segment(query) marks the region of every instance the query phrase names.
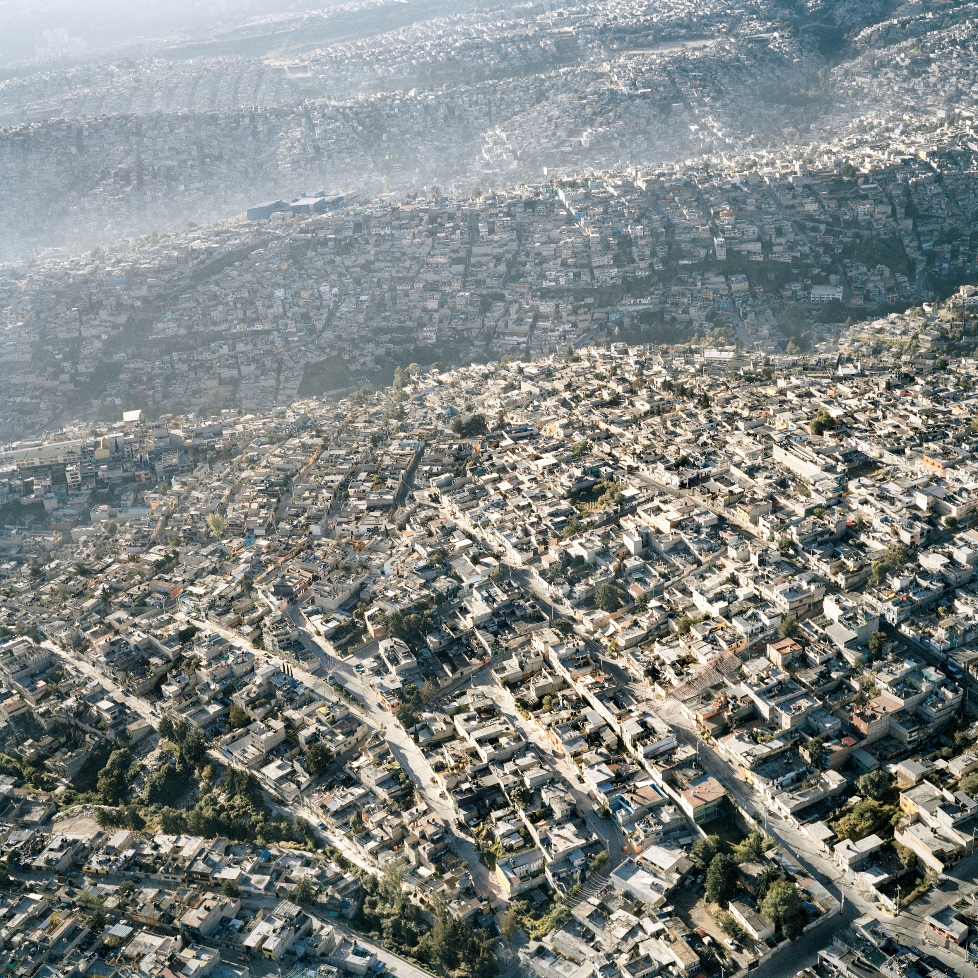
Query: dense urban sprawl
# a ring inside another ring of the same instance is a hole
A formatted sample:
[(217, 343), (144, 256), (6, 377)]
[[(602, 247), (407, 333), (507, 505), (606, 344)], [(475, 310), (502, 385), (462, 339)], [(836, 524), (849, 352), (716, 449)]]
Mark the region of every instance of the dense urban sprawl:
[(978, 819), (978, 727), (963, 709), (978, 680), (978, 626), (974, 382), (978, 292), (966, 286), (949, 301), (846, 331), (832, 355), (807, 357), (619, 344), (448, 371), (399, 366), (391, 389), (252, 413), (227, 409), (216, 419), (129, 420), (4, 448), (0, 550), (3, 809), (3, 944), (17, 973), (31, 974), (39, 961), (188, 975), (248, 959), (410, 975), (419, 968), (488, 976), (524, 968), (550, 978), (592, 968), (625, 975), (785, 967), (778, 948), (788, 939), (841, 974), (858, 973), (866, 955), (963, 965), (974, 912), (968, 880)]

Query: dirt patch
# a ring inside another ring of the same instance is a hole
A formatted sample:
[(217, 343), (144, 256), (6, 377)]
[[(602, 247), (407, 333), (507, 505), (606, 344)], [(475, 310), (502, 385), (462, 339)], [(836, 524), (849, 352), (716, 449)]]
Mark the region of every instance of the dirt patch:
[(58, 831), (64, 835), (80, 837), (90, 837), (101, 830), (92, 813), (87, 809), (74, 811), (70, 810), (64, 815), (57, 815), (54, 820)]
[(741, 965), (751, 958), (749, 954), (735, 954), (723, 943), (727, 936), (722, 929), (714, 913), (720, 911), (715, 905), (709, 903), (703, 893), (694, 887), (685, 887), (672, 893), (672, 902), (676, 913), (690, 929), (702, 931), (711, 938), (721, 961), (731, 961)]

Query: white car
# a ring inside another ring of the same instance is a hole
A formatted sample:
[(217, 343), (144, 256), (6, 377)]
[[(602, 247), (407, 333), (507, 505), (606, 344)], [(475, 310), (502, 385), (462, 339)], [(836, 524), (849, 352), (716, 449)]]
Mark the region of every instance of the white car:
[(739, 946), (735, 941), (729, 938), (725, 938), (724, 941), (725, 945), (731, 950), (737, 950)]

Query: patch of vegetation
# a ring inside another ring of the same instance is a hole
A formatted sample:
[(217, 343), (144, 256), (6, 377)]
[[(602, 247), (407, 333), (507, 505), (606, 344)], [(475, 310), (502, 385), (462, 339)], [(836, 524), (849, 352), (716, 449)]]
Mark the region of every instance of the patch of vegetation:
[(444, 903), (435, 908), (433, 923), (429, 924), (428, 920), (404, 889), (401, 873), (391, 869), (379, 880), (371, 874), (362, 874), (362, 884), (366, 894), (353, 924), (363, 933), (383, 943), (385, 947), (426, 968), (436, 967), (451, 978), (493, 978), (499, 972), (488, 933), (476, 928), (469, 920), (460, 920), (452, 915)]
[(872, 799), (866, 798), (856, 803), (848, 813), (831, 825), (839, 839), (847, 839), (856, 842), (872, 834), (878, 834), (888, 828), (895, 817), (899, 817), (899, 811), (895, 806), (885, 805)]
[(484, 414), (477, 413), (464, 418), (460, 415), (453, 420), (451, 424), (451, 430), (460, 437), (467, 438), (476, 436), (488, 433), (488, 425)]
[(330, 391), (337, 390), (350, 386), (353, 380), (346, 362), (339, 356), (329, 359), (315, 362), (309, 362), (304, 365), (302, 378), (298, 391), (298, 398), (320, 396)]
[(57, 780), (41, 768), (27, 762), (18, 760), (6, 754), (0, 754), (0, 774), (11, 776), (18, 779), (18, 785), (39, 791), (53, 791), (57, 786)]
[(536, 908), (531, 908), (528, 902), (524, 900), (518, 900), (510, 904), (510, 909), (519, 921), (522, 927), (532, 939), (538, 940), (568, 923), (571, 918), (570, 910), (564, 903), (559, 901), (555, 902), (549, 910), (543, 912)]

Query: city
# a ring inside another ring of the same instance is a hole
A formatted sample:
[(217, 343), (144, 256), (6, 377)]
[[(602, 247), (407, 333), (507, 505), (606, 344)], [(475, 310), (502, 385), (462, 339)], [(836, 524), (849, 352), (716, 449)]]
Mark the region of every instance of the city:
[(948, 0), (749, 0), (745, 3), (377, 0), (141, 5), (131, 0), (0, 3), (0, 871), (0, 970), (18, 978), (732, 978), (922, 978), (978, 975), (978, 649), (978, 5)]
[[(849, 973), (869, 945), (959, 969), (969, 956), (978, 802), (978, 726), (963, 708), (978, 681), (975, 502), (974, 360), (961, 356), (949, 373), (942, 348), (973, 326), (978, 292), (966, 286), (916, 325), (933, 350), (894, 344), (875, 355), (855, 327), (832, 358), (608, 346), (450, 371), (399, 369), (393, 388), (336, 400), (306, 399), (264, 415), (227, 409), (219, 422), (129, 420), (59, 442), (43, 440), (5, 450), (2, 646), (7, 879), (13, 884), (3, 938), (25, 974), (45, 955), (76, 957), (114, 947), (120, 967), (174, 947), (197, 962), (322, 960), (395, 972), (428, 961), (445, 914), (488, 975), (526, 968), (545, 978), (576, 968), (782, 973), (781, 942), (800, 940), (794, 957)], [(409, 917), (393, 930), (384, 919), (396, 902)], [(907, 335), (890, 316), (870, 332)]]

